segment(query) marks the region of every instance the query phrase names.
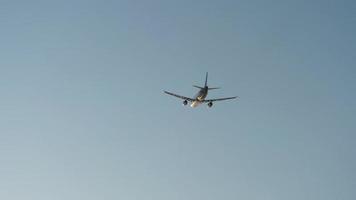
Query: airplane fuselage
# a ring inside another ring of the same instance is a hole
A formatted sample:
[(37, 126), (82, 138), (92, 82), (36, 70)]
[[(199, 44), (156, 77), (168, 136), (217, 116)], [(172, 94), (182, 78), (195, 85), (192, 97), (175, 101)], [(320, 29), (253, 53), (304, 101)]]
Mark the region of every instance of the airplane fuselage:
[(196, 94), (194, 98), (196, 100), (192, 102), (190, 106), (193, 108), (194, 108), (200, 105), (205, 99), (208, 94), (208, 87), (203, 87), (205, 88), (200, 89), (200, 91)]

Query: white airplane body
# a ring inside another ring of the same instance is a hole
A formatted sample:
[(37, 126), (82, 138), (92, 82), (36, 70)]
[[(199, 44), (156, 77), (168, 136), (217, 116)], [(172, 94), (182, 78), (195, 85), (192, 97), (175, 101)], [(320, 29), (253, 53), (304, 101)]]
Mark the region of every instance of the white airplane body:
[(208, 73), (206, 73), (205, 86), (203, 87), (198, 86), (194, 85), (194, 87), (201, 89), (200, 90), (195, 96), (194, 98), (191, 98), (183, 96), (166, 91), (163, 92), (165, 93), (172, 96), (183, 99), (183, 105), (187, 105), (189, 100), (189, 102), (191, 102), (190, 106), (193, 108), (197, 107), (198, 106), (203, 103), (207, 103), (208, 106), (212, 108), (213, 102), (217, 101), (221, 101), (226, 100), (233, 99), (237, 98), (237, 96), (224, 98), (212, 99), (204, 99), (207, 97), (208, 93), (209, 90), (218, 89), (220, 88), (209, 88), (207, 85)]

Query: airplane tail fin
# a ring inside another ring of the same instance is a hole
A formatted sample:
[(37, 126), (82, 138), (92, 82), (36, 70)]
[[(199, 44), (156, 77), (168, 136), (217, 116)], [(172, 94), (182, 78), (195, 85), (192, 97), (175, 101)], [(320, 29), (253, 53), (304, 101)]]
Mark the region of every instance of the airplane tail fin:
[(208, 75), (208, 72), (206, 72), (205, 87), (207, 86)]
[[(208, 73), (207, 71), (206, 73), (205, 86), (206, 87), (207, 87)], [(208, 87), (208, 90), (220, 89), (220, 87), (210, 87), (212, 88)]]
[(205, 83), (204, 87), (199, 86), (195, 85), (192, 86), (195, 87), (199, 89), (205, 89), (203, 88), (207, 87), (208, 73), (207, 71), (206, 74)]

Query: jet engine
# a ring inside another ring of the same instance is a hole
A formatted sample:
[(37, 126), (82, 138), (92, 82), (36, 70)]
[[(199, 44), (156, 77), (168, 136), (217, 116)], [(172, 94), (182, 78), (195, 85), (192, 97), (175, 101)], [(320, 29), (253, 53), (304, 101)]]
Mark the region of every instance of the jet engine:
[(213, 102), (209, 102), (208, 105), (208, 107), (212, 107), (213, 106)]
[(184, 99), (183, 104), (185, 107), (188, 103), (188, 101), (186, 100), (185, 101)]

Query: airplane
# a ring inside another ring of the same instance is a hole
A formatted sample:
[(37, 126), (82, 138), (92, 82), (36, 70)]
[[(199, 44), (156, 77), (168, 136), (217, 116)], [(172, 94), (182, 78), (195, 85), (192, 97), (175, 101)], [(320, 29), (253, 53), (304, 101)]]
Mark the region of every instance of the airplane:
[(164, 93), (184, 100), (183, 103), (184, 106), (188, 104), (188, 102), (191, 102), (191, 107), (194, 108), (198, 106), (203, 103), (207, 103), (208, 107), (212, 107), (213, 106), (213, 102), (217, 101), (221, 101), (226, 100), (238, 98), (238, 96), (222, 98), (214, 99), (204, 99), (207, 97), (209, 89), (210, 90), (219, 89), (221, 88), (215, 87), (208, 87), (207, 85), (208, 75), (208, 71), (206, 74), (205, 84), (204, 87), (196, 86), (198, 85), (194, 85), (192, 86), (201, 90), (192, 98), (187, 97), (176, 94), (166, 91), (164, 91)]

